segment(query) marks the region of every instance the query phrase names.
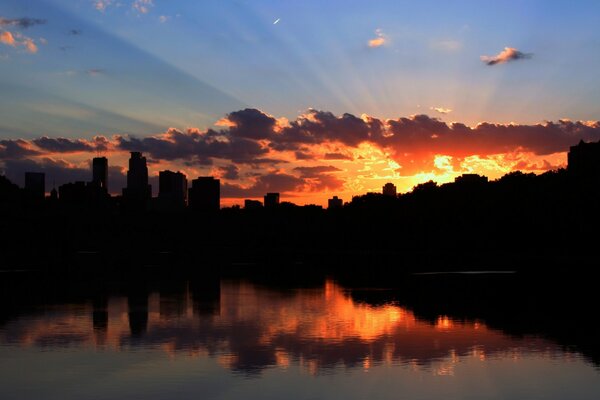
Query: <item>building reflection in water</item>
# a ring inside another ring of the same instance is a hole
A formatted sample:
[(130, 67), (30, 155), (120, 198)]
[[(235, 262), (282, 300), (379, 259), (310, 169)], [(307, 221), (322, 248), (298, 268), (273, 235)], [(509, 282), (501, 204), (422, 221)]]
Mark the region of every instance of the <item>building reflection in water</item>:
[(157, 290), (143, 286), (129, 287), (126, 295), (98, 296), (83, 305), (66, 304), (54, 307), (52, 313), (14, 318), (0, 328), (0, 343), (16, 343), (27, 346), (79, 346), (125, 351), (136, 346), (165, 351), (176, 357), (212, 357), (231, 370), (254, 374), (268, 367), (297, 365), (314, 374), (329, 368), (341, 366), (368, 370), (377, 365), (404, 365), (414, 368), (430, 368), (437, 375), (453, 375), (455, 364), (467, 357), (484, 362), (490, 358), (509, 358), (517, 360), (524, 355), (533, 353), (543, 357), (574, 357), (549, 341), (534, 337), (510, 337), (477, 321), (457, 321), (442, 315), (432, 321), (419, 320), (411, 311), (390, 303), (376, 306), (356, 302), (339, 286), (330, 280), (317, 289), (273, 290), (242, 282), (223, 282), (213, 281), (163, 285)]

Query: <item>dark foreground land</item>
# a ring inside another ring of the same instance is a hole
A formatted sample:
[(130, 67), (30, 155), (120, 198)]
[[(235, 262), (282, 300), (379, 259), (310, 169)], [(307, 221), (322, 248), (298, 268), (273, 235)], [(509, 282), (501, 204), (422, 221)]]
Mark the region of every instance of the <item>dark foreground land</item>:
[(600, 224), (600, 182), (594, 177), (574, 179), (565, 169), (538, 175), (515, 172), (491, 182), (475, 175), (441, 186), (431, 182), (417, 186), (412, 192), (395, 197), (372, 194), (356, 197), (341, 208), (325, 210), (315, 206), (299, 207), (287, 202), (273, 208), (249, 209), (229, 208), (211, 213), (184, 209), (165, 211), (125, 210), (112, 203), (47, 203), (37, 206), (11, 202), (7, 196), (0, 204), (0, 270), (45, 270), (55, 274), (125, 275), (158, 269), (168, 274), (180, 270), (204, 273), (235, 270), (261, 271), (267, 269), (282, 276), (303, 276), (313, 271), (342, 273), (351, 275), (398, 276), (414, 272), (454, 270), (507, 270), (546, 274), (578, 271), (587, 272), (598, 269), (598, 232)]

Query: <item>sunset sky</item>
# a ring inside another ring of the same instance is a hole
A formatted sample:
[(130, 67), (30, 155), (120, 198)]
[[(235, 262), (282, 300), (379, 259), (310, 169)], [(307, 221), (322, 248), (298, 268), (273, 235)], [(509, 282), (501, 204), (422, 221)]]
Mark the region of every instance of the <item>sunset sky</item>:
[[(495, 178), (517, 169), (539, 173), (565, 165), (567, 148), (581, 140), (600, 140), (600, 2), (592, 1), (561, 2), (557, 1), (314, 1), (52, 0), (3, 0), (0, 8), (0, 171), (22, 186), (24, 171), (46, 171), (47, 190), (66, 181), (91, 180), (90, 159), (99, 154), (110, 158), (109, 190), (116, 194), (123, 188), (129, 151), (142, 151), (149, 159), (151, 176), (164, 169), (181, 170), (191, 179), (206, 175), (221, 177), (222, 205), (241, 204), (244, 198), (258, 198), (268, 191), (282, 192), (282, 201), (323, 204), (334, 194), (350, 201), (352, 195), (381, 190), (383, 183), (394, 182), (402, 192), (431, 179), (444, 183), (463, 173), (477, 172)], [(155, 177), (151, 179), (156, 195), (159, 186)]]

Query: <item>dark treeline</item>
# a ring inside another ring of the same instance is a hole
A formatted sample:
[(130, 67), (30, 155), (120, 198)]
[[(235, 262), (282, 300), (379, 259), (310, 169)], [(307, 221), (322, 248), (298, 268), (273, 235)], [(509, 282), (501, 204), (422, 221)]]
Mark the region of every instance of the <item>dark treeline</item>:
[(2, 269), (37, 269), (55, 271), (77, 271), (98, 270), (120, 272), (134, 268), (194, 268), (204, 270), (219, 268), (255, 269), (271, 267), (285, 275), (306, 274), (311, 267), (356, 273), (378, 271), (382, 274), (463, 269), (494, 269), (538, 271), (559, 271), (597, 266), (597, 233), (600, 220), (600, 180), (595, 177), (582, 177), (561, 169), (540, 175), (512, 172), (495, 181), (476, 175), (464, 175), (452, 183), (441, 185), (431, 182), (416, 186), (412, 192), (395, 196), (370, 193), (356, 197), (342, 207), (327, 210), (314, 206), (298, 206), (284, 202), (275, 207), (254, 209), (226, 208), (216, 212), (199, 212), (184, 207), (169, 211), (157, 209), (138, 212), (118, 207), (118, 203), (91, 198), (74, 203), (48, 198), (42, 203), (28, 202), (22, 191), (0, 176), (0, 246)]

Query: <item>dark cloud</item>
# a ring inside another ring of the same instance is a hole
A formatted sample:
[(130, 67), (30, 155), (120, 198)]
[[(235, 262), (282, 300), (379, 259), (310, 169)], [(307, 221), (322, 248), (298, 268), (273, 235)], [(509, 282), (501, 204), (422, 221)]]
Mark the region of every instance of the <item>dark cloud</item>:
[(191, 163), (197, 163), (203, 165), (211, 164), (213, 159), (225, 159), (236, 163), (255, 164), (276, 162), (276, 160), (265, 160), (260, 157), (267, 154), (268, 150), (255, 140), (231, 136), (228, 130), (222, 132), (211, 130), (203, 132), (193, 129), (183, 132), (171, 128), (167, 133), (159, 136), (141, 138), (116, 136), (117, 148), (127, 151), (141, 151), (149, 153), (154, 158), (165, 160), (185, 160)]
[(570, 146), (575, 144), (581, 140), (588, 141), (600, 141), (600, 122), (587, 123), (562, 120), (542, 124), (530, 125), (482, 123), (473, 128), (460, 123), (447, 124), (437, 119), (422, 115), (418, 115), (410, 118), (401, 118), (397, 120), (388, 121), (388, 135), (376, 143), (382, 146), (391, 149), (398, 153), (429, 153), (455, 156), (488, 155), (519, 151), (531, 152), (537, 155), (543, 155), (567, 151)]
[(40, 154), (39, 152), (31, 147), (30, 143), (24, 140), (20, 139), (14, 140), (0, 140), (0, 160), (4, 160), (17, 159), (28, 156), (32, 156)]
[(33, 26), (38, 25), (45, 24), (47, 20), (41, 19), (24, 17), (22, 18), (9, 19), (0, 17), (0, 26), (13, 26), (25, 29)]
[(329, 112), (314, 110), (309, 110), (308, 114), (300, 117), (296, 120), (291, 122), (289, 127), (282, 128), (281, 133), (274, 135), (272, 139), (272, 147), (277, 150), (296, 150), (299, 144), (319, 144), (325, 142), (338, 142), (350, 146), (357, 146), (363, 142), (379, 139), (383, 129), (383, 122), (377, 119), (370, 118), (366, 121), (351, 114), (345, 113), (340, 118)]
[(223, 173), (222, 178), (229, 180), (234, 180), (239, 178), (239, 168), (232, 164), (222, 167), (220, 167), (221, 172)]
[[(50, 138), (45, 136), (31, 141), (42, 150), (49, 152), (56, 153), (82, 152), (91, 152), (97, 149), (93, 142), (80, 139), (54, 138)], [(98, 150), (104, 150), (103, 148)]]
[[(190, 129), (183, 131), (171, 129), (162, 134), (147, 137), (115, 136), (111, 139), (101, 136), (88, 140), (44, 137), (32, 140), (0, 140), (0, 160), (47, 156), (57, 153), (105, 151), (103, 150), (138, 151), (146, 153), (149, 160), (156, 162), (176, 160), (188, 166), (209, 166), (220, 160), (217, 164), (241, 164), (259, 169), (285, 163), (278, 151), (292, 151), (297, 160), (316, 159), (322, 150), (312, 146), (319, 146), (336, 151), (323, 155), (325, 160), (352, 160), (352, 150), (365, 142), (382, 150), (397, 162), (403, 175), (434, 170), (433, 161), (436, 155), (450, 156), (457, 160), (476, 155), (482, 157), (498, 154), (515, 153), (533, 153), (538, 156), (568, 151), (569, 147), (583, 140), (587, 142), (600, 140), (600, 123), (562, 120), (533, 125), (482, 123), (474, 127), (459, 123), (448, 123), (426, 115), (418, 115), (385, 121), (366, 116), (358, 117), (348, 114), (337, 116), (329, 112), (311, 110), (282, 128), (276, 119), (254, 109), (246, 109), (228, 114), (223, 128), (206, 130)], [(334, 171), (321, 171), (319, 177), (307, 178), (307, 169), (297, 169), (292, 173), (303, 174), (302, 179), (316, 179), (303, 184), (311, 188), (327, 185), (333, 186), (341, 184)], [(224, 174), (234, 177), (235, 171), (226, 170)]]
[(323, 158), (325, 160), (353, 160), (353, 157), (349, 155), (346, 155), (342, 153), (326, 153)]
[(506, 63), (512, 61), (531, 58), (534, 55), (530, 53), (524, 53), (520, 51), (515, 48), (505, 47), (503, 51), (494, 56), (481, 56), (480, 59), (489, 66), (492, 66), (497, 64)]
[(301, 178), (305, 179), (305, 187), (311, 191), (334, 190), (338, 189), (344, 185), (344, 181), (332, 173), (341, 171), (343, 170), (330, 165), (328, 166), (296, 167), (294, 170), (300, 173)]
[(342, 170), (333, 166), (313, 166), (311, 167), (298, 167), (294, 168), (294, 171), (298, 171), (302, 177), (315, 177), (320, 175), (324, 173), (333, 172), (338, 172)]
[(233, 124), (229, 131), (231, 136), (252, 139), (268, 139), (272, 138), (277, 121), (275, 119), (256, 109), (245, 109), (243, 110), (233, 112), (227, 115), (227, 120)]

